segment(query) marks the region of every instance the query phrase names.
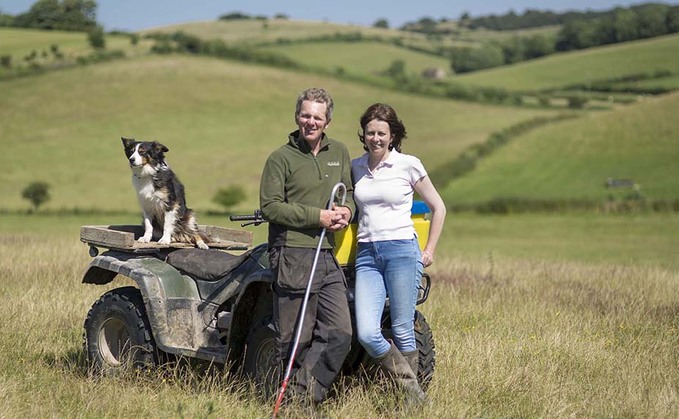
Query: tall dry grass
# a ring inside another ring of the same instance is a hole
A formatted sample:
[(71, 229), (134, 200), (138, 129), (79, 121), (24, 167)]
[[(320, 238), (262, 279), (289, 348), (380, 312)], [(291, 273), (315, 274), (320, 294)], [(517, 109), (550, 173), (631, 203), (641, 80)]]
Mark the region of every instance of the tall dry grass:
[(471, 265), (459, 260), (449, 260), (438, 268), (435, 297), (427, 306), (427, 313), (436, 334), (439, 350), (437, 375), (432, 390), (435, 395), (452, 395), (436, 401), (434, 415), (444, 417), (453, 411), (455, 416), (528, 417), (676, 417), (678, 412), (677, 391), (679, 387), (677, 363), (678, 345), (677, 323), (679, 311), (679, 274), (661, 269), (611, 266), (589, 266), (579, 263), (550, 263), (515, 261), (494, 267), (491, 260), (485, 266)]
[[(619, 417), (675, 417), (678, 413), (679, 369), (676, 362), (679, 340), (676, 324), (679, 312), (679, 273), (662, 269), (515, 260), (469, 262), (461, 259), (440, 257), (432, 271), (435, 285), (429, 301), (420, 307), (433, 327), (437, 349), (437, 369), (428, 393), (431, 403), (416, 411), (394, 409), (395, 399), (379, 387), (344, 379), (336, 396), (321, 408), (328, 417)], [(44, 236), (24, 233), (4, 233), (0, 235), (0, 297), (0, 403), (3, 407), (0, 417), (270, 417), (272, 405), (257, 398), (248, 386), (218, 371), (176, 367), (143, 375), (130, 374), (115, 378), (94, 378), (88, 374), (82, 346), (82, 324), (89, 307), (107, 288), (79, 283), (89, 259), (86, 246), (64, 235)], [(309, 412), (293, 408), (281, 412), (283, 417), (307, 417)]]

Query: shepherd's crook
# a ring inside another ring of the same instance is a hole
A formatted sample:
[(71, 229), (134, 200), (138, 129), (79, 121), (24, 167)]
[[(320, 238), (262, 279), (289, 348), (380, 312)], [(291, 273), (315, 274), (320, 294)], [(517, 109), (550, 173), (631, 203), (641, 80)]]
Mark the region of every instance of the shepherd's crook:
[[(272, 418), (276, 417), (289, 381), (292, 368), (296, 355), (297, 349), (301, 335), (305, 313), (313, 279), (323, 240), (327, 229), (324, 227), (321, 232), (314, 258), (302, 305), (298, 317), (298, 325), (290, 354), (290, 357), (274, 408)], [(342, 189), (342, 193), (340, 201), (340, 205), (344, 205), (346, 198), (346, 187), (342, 182), (338, 182), (333, 188), (327, 207), (328, 210), (331, 210), (335, 202), (335, 198), (339, 190)]]

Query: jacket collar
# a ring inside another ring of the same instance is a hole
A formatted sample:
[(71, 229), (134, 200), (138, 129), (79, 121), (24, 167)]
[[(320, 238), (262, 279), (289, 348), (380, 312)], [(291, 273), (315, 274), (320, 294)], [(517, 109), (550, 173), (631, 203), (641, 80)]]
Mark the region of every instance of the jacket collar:
[[(308, 143), (304, 140), (299, 138), (299, 129), (289, 134), (289, 144), (304, 153), (310, 153), (311, 149)], [(320, 150), (326, 149), (329, 145), (330, 141), (329, 137), (323, 132), (320, 142)]]

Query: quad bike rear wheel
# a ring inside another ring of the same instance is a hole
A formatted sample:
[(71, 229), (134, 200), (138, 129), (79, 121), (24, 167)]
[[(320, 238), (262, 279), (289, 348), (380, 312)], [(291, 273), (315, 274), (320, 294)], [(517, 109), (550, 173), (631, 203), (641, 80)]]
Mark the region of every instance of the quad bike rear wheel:
[(243, 372), (254, 384), (262, 396), (268, 398), (274, 395), (279, 384), (279, 380), (281, 375), (276, 360), (276, 349), (275, 333), (271, 315), (269, 314), (253, 326), (247, 338), (247, 349), (243, 365)]
[(90, 366), (95, 373), (112, 374), (131, 369), (139, 369), (159, 365), (159, 354), (154, 341), (141, 294), (138, 289), (131, 287), (122, 287), (110, 291), (101, 296), (90, 309), (84, 324), (84, 344)]
[(414, 325), (416, 344), (419, 354), (418, 380), (423, 390), (427, 389), (433, 377), (435, 366), (435, 345), (432, 331), (424, 315), (420, 312), (416, 310), (414, 320)]
[[(418, 353), (418, 371), (417, 378), (422, 389), (426, 391), (434, 375), (435, 363), (435, 345), (432, 330), (425, 317), (422, 313), (416, 310), (414, 317), (414, 327), (416, 346)], [(382, 326), (382, 332), (385, 338), (391, 340), (393, 336), (391, 329), (391, 320), (389, 314), (383, 319)], [(375, 374), (378, 368), (373, 360), (365, 353), (366, 360), (364, 362), (367, 373), (370, 377)]]

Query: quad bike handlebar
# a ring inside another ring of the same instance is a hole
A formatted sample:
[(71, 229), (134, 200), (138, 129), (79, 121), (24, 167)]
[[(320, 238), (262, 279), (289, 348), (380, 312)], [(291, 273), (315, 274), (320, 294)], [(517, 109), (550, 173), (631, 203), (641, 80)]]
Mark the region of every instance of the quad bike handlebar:
[(230, 221), (248, 221), (244, 223), (241, 223), (241, 228), (249, 225), (253, 225), (257, 226), (263, 223), (267, 222), (263, 217), (262, 211), (260, 209), (256, 209), (252, 215), (232, 215), (229, 217)]

